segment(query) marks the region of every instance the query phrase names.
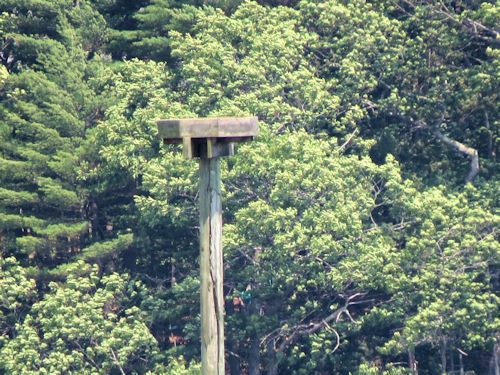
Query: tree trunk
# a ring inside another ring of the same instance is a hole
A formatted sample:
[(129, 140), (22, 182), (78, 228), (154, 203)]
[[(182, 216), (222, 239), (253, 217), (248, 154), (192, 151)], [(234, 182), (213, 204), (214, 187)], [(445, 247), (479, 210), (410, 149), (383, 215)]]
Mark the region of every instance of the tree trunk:
[(171, 276), (170, 281), (171, 283), (171, 287), (174, 287), (176, 284), (176, 280), (175, 273), (176, 275), (175, 259), (172, 257), (170, 257), (171, 272)]
[(409, 348), (408, 351), (408, 363), (411, 373), (415, 375), (418, 375), (418, 371), (417, 364), (415, 357), (414, 349), (413, 348)]
[(491, 129), (491, 126), (489, 120), (488, 112), (486, 111), (484, 112), (485, 118), (485, 123), (489, 134), (488, 139), (488, 151), (487, 151), (489, 159), (495, 161), (496, 159), (496, 155), (494, 141), (494, 133)]
[(494, 344), (493, 351), (493, 355), (494, 373), (496, 375), (500, 375), (500, 346), (498, 342)]
[(278, 361), (277, 359), (275, 350), (272, 342), (269, 342), (267, 346), (267, 356), (266, 371), (266, 375), (277, 375), (278, 373)]
[(446, 375), (447, 371), (447, 357), (446, 359), (447, 344), (446, 339), (444, 339), (442, 340), (441, 351), (441, 366), (442, 374), (445, 375)]
[(278, 363), (275, 356), (274, 355), (274, 360), (272, 360), (268, 363), (267, 368), (266, 374), (269, 375), (277, 375), (278, 373)]
[(96, 200), (92, 196), (89, 205), (89, 210), (88, 214), (90, 221), (89, 233), (90, 237), (94, 239), (98, 237), (99, 232), (98, 207)]
[[(261, 372), (260, 367), (260, 338), (258, 333), (254, 328), (250, 332), (250, 337), (248, 357), (248, 367), (249, 375), (260, 375)], [(260, 304), (257, 298), (253, 298), (251, 302), (247, 305), (245, 309), (245, 313), (247, 321), (251, 321), (251, 317), (259, 314)], [(258, 262), (257, 256), (254, 255), (254, 261)]]
[(223, 375), (225, 371), (224, 332), (224, 311), (223, 278), (222, 229), (222, 220), (220, 164), (218, 157), (208, 159), (200, 159), (200, 177), (199, 194), (200, 216), (200, 267), (201, 343), (202, 375)]
[(240, 358), (237, 354), (239, 349), (238, 344), (236, 340), (228, 340), (227, 344), (228, 348), (229, 355), (228, 358), (229, 365), (230, 375), (239, 375), (241, 372), (241, 363)]
[(248, 375), (260, 375), (260, 346), (259, 339), (256, 334), (253, 334), (250, 340), (249, 348), (248, 367)]
[(450, 358), (450, 370), (451, 374), (454, 374), (455, 368), (454, 350), (453, 348), (450, 348), (449, 352)]
[[(259, 333), (253, 328), (250, 335), (249, 351), (248, 360), (248, 365), (249, 375), (260, 375), (261, 371), (261, 367), (260, 346), (260, 340)], [(260, 312), (261, 304), (258, 298), (255, 295), (252, 300), (248, 304), (245, 310), (246, 318), (254, 316), (258, 317)], [(253, 250), (255, 251), (252, 257), (254, 264), (257, 265), (259, 264), (259, 258), (263, 248), (257, 247)], [(251, 283), (247, 287), (247, 291), (252, 290)]]

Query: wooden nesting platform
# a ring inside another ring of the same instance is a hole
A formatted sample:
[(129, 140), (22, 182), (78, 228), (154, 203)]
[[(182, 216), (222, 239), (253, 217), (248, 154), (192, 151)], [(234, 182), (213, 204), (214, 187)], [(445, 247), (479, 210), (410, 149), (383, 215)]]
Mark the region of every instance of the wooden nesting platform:
[(169, 119), (157, 121), (159, 136), (163, 139), (164, 143), (171, 144), (183, 144), (183, 151), (185, 159), (191, 159), (197, 157), (207, 159), (223, 156), (229, 156), (234, 154), (234, 143), (253, 140), (258, 133), (257, 117), (215, 117), (211, 118)]

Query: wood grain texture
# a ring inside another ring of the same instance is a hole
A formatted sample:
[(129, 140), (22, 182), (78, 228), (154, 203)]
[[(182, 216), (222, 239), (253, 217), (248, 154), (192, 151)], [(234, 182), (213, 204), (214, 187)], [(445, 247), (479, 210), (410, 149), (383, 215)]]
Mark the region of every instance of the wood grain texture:
[(222, 219), (220, 161), (218, 157), (208, 159), (200, 159), (199, 207), (200, 213), (200, 282), (201, 294), (200, 298), (201, 312), (201, 341), (202, 375), (223, 375), (225, 367), (224, 350), (224, 311), (223, 278), (222, 226)]
[(193, 154), (192, 139), (187, 137), (182, 139), (183, 141), (183, 154), (185, 159), (191, 159), (193, 158)]
[(162, 139), (175, 139), (188, 137), (193, 138), (211, 138), (234, 137), (255, 137), (258, 133), (257, 117), (215, 117), (213, 118), (170, 119), (162, 120), (158, 120), (157, 124), (159, 135)]

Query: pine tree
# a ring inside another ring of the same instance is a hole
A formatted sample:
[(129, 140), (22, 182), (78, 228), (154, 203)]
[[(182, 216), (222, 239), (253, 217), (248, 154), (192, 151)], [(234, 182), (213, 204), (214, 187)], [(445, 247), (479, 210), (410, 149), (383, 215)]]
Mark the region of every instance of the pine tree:
[(85, 1), (76, 6), (72, 1), (24, 2), (21, 6), (15, 2), (2, 2), (1, 9), (5, 14), (2, 56), (10, 56), (7, 60), (8, 77), (2, 80), (0, 112), (0, 234), (1, 253), (15, 256), (27, 264), (51, 267), (65, 262), (80, 251), (92, 229), (86, 217), (85, 192), (80, 185), (77, 170), (81, 145), (88, 127), (92, 125), (99, 110), (92, 87), (87, 82), (93, 65), (86, 60), (98, 49), (103, 36), (101, 28), (103, 20)]

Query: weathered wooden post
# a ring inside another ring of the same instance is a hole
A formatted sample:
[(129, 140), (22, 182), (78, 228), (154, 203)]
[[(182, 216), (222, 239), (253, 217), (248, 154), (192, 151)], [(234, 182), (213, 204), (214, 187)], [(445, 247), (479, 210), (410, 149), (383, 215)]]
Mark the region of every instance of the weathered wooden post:
[(257, 117), (248, 117), (244, 118), (209, 118), (157, 120), (159, 135), (166, 143), (182, 143), (185, 159), (200, 158), (199, 206), (200, 228), (200, 270), (201, 332), (202, 375), (221, 375), (225, 373), (224, 347), (224, 310), (223, 277), (222, 224), (220, 157), (234, 155), (234, 142), (238, 142), (252, 140), (258, 132)]

